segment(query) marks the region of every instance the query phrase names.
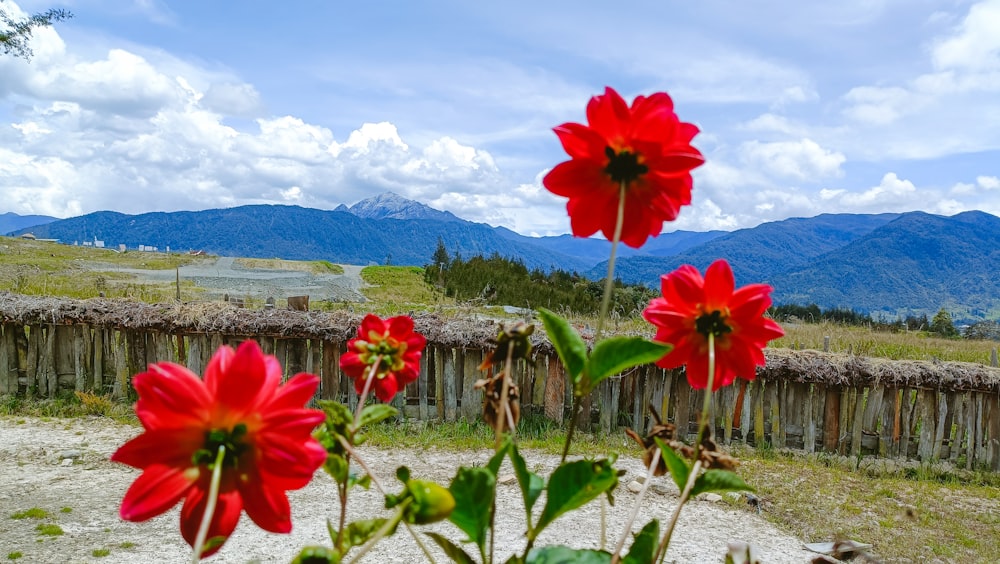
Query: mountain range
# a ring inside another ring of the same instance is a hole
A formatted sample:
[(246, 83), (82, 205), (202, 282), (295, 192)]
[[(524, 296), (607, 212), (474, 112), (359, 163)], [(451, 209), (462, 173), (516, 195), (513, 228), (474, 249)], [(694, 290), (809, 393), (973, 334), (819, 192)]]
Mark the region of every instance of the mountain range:
[[(640, 250), (620, 245), (615, 275), (625, 281), (658, 287), (660, 276), (686, 263), (703, 270), (716, 258), (724, 257), (731, 263), (738, 285), (756, 282), (772, 284), (775, 303), (816, 304), (823, 308), (842, 307), (892, 318), (902, 315), (932, 315), (944, 306), (958, 323), (1000, 318), (1000, 217), (976, 211), (946, 217), (917, 212), (890, 214), (825, 214), (810, 218), (793, 218), (730, 232), (670, 232), (651, 239)], [(530, 268), (572, 270), (595, 280), (605, 276), (610, 242), (569, 236), (527, 237), (504, 228), (475, 223), (388, 192), (332, 211), (289, 206), (257, 205), (192, 212), (162, 212), (133, 215), (104, 211), (62, 220), (40, 216), (0, 215), (13, 229), (0, 226), (0, 232), (33, 233), (36, 237), (57, 239), (65, 243), (104, 240), (108, 247), (150, 245), (180, 251), (196, 249), (223, 255), (329, 261), (350, 264), (427, 265), (440, 240), (452, 256), (499, 255), (517, 258)]]

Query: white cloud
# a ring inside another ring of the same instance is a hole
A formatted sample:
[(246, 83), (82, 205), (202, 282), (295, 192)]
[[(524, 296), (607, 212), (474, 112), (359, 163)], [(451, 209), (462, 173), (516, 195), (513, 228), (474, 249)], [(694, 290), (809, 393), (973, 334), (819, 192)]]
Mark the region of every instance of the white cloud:
[(840, 167), (846, 160), (845, 156), (841, 153), (825, 149), (811, 139), (802, 139), (798, 141), (788, 141), (764, 143), (757, 141), (750, 141), (743, 144), (740, 149), (743, 161), (749, 165), (758, 167), (769, 174), (802, 180), (812, 180), (825, 177), (842, 175)]
[(985, 190), (1000, 190), (1000, 177), (994, 176), (978, 176), (976, 179), (977, 185)]
[(932, 48), (932, 60), (937, 69), (954, 69), (983, 70), (1000, 68), (1000, 0), (986, 0), (971, 7), (968, 14), (952, 36), (937, 41)]
[(914, 184), (908, 180), (900, 179), (895, 173), (891, 172), (884, 175), (879, 185), (860, 193), (854, 193), (848, 192), (841, 195), (840, 202), (849, 206), (859, 208), (865, 208), (874, 204), (887, 204), (897, 202), (916, 192)]

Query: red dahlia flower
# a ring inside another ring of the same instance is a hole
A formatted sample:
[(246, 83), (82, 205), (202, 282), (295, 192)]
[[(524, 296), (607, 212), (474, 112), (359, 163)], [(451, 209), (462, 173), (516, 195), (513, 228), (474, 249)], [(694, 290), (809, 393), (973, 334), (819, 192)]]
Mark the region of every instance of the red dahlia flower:
[(374, 314), (368, 314), (361, 323), (358, 332), (358, 337), (348, 342), (348, 352), (341, 357), (340, 366), (344, 373), (354, 380), (355, 389), (359, 395), (363, 392), (367, 378), (376, 364), (373, 386), (376, 395), (382, 402), (388, 402), (409, 383), (417, 379), (419, 371), (419, 364), (426, 341), (423, 336), (413, 331), (414, 324), (412, 318), (404, 315), (383, 320)]
[(653, 299), (643, 313), (644, 318), (658, 328), (654, 340), (673, 344), (674, 348), (656, 364), (665, 368), (676, 368), (686, 364), (687, 379), (693, 389), (707, 388), (708, 372), (708, 334), (714, 335), (716, 358), (713, 391), (730, 384), (738, 376), (752, 381), (756, 374), (756, 366), (765, 364), (763, 349), (769, 341), (782, 336), (784, 332), (778, 324), (763, 315), (771, 304), (770, 293), (773, 287), (763, 284), (751, 284), (735, 290), (734, 276), (727, 261), (719, 259), (709, 266), (703, 278), (696, 268), (686, 264), (671, 273), (661, 277), (663, 297)]
[(304, 487), (327, 458), (326, 451), (310, 434), (325, 417), (322, 411), (304, 408), (319, 384), (317, 376), (300, 372), (281, 386), (282, 369), (275, 357), (263, 355), (256, 341), (245, 341), (235, 352), (228, 346), (220, 347), (207, 365), (203, 381), (182, 365), (166, 362), (151, 364), (148, 371), (135, 376), (134, 382), (139, 398), (134, 408), (145, 431), (119, 448), (110, 459), (144, 470), (124, 495), (119, 515), (129, 521), (144, 521), (165, 512), (183, 498), (180, 526), (183, 538), (193, 547), (207, 504), (211, 478), (219, 446), (225, 446), (218, 502), (209, 525), (205, 557), (217, 551), (234, 530), (244, 509), (250, 518), (265, 531), (287, 533), (291, 531), (290, 508), (285, 491)]
[(621, 187), (625, 187), (624, 221), (620, 240), (627, 245), (638, 248), (651, 236), (660, 235), (664, 222), (676, 219), (681, 206), (691, 204), (692, 179), (689, 171), (705, 162), (702, 156), (690, 143), (699, 130), (693, 124), (681, 122), (674, 112), (672, 99), (665, 93), (636, 97), (630, 108), (615, 90), (606, 87), (605, 94), (593, 97), (587, 105), (587, 124), (565, 123), (554, 129), (571, 160), (559, 164), (545, 176), (543, 183), (550, 192), (570, 198), (567, 204), (573, 235), (587, 238), (599, 230), (611, 241), (614, 235)]

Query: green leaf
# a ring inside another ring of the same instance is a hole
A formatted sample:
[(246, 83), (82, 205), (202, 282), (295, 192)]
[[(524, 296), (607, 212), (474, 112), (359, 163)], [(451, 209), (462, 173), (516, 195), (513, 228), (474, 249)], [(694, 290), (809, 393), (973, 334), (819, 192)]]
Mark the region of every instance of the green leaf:
[(641, 531), (634, 535), (634, 540), (627, 555), (622, 560), (622, 564), (647, 564), (652, 562), (654, 554), (658, 546), (659, 538), (659, 520), (653, 519), (643, 527)]
[(568, 322), (554, 313), (544, 308), (539, 308), (539, 313), (547, 334), (564, 366), (569, 373), (575, 385), (579, 382), (587, 361), (587, 347), (584, 341)]
[[(388, 520), (383, 518), (357, 521), (348, 524), (345, 531), (343, 548), (345, 555), (351, 547), (363, 545), (369, 540), (385, 525)], [(396, 527), (394, 526), (386, 536), (390, 536), (395, 533)]]
[(456, 505), (448, 519), (469, 536), (469, 541), (478, 544), (482, 552), (486, 538), (486, 531), (489, 525), (495, 496), (496, 478), (487, 468), (476, 468), (460, 467), (449, 488)]
[(602, 380), (610, 376), (618, 374), (635, 366), (653, 363), (659, 360), (672, 349), (671, 345), (654, 342), (640, 337), (615, 337), (599, 341), (594, 347), (586, 364), (584, 372), (589, 378), (589, 385), (592, 389)]
[(604, 551), (589, 549), (574, 549), (563, 546), (555, 545), (535, 548), (529, 552), (525, 560), (526, 564), (610, 564), (612, 554)]
[(531, 511), (535, 503), (544, 489), (544, 480), (538, 475), (529, 471), (524, 459), (519, 453), (516, 446), (510, 446), (510, 457), (522, 494), (529, 526), (531, 522)]
[(334, 550), (330, 548), (322, 546), (305, 546), (291, 562), (291, 564), (318, 564), (323, 563), (332, 564), (336, 564), (340, 562), (339, 554)]
[(437, 533), (431, 532), (424, 532), (440, 546), (451, 560), (459, 564), (476, 564), (475, 560), (461, 548), (445, 537)]
[(362, 411), (359, 423), (359, 427), (363, 427), (386, 419), (398, 415), (398, 410), (390, 405), (379, 403), (367, 405)]
[(339, 484), (347, 482), (349, 465), (344, 457), (338, 454), (328, 454), (327, 459), (323, 466), (325, 471)]
[(676, 452), (665, 443), (659, 437), (653, 437), (660, 450), (664, 461), (672, 477), (679, 489), (679, 491), (683, 491), (689, 478), (690, 468), (685, 460), (678, 456)]
[(716, 469), (710, 469), (697, 478), (690, 494), (692, 498), (702, 493), (713, 492), (742, 491), (753, 491), (737, 473), (731, 471)]
[(497, 477), (504, 458), (512, 446), (512, 440), (509, 435), (504, 438), (504, 441), (485, 466), (486, 469), (490, 471), (495, 478)]
[(589, 502), (599, 495), (614, 488), (618, 483), (618, 474), (608, 459), (596, 460), (580, 460), (566, 463), (557, 468), (550, 477), (548, 482), (546, 503), (534, 529), (529, 532), (529, 538), (535, 538), (549, 524), (564, 513), (574, 510)]

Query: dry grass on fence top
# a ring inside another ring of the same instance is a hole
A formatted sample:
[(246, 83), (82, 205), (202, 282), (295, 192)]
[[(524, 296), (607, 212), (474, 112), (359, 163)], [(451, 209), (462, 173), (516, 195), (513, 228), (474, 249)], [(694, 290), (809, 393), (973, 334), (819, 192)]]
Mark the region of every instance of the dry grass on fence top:
[[(342, 342), (354, 337), (363, 315), (343, 311), (303, 312), (280, 309), (260, 310), (238, 308), (226, 302), (213, 302), (182, 304), (155, 304), (117, 299), (94, 298), (84, 300), (31, 296), (0, 292), (0, 321), (24, 324), (84, 324), (142, 331), (156, 331), (177, 334), (203, 334), (246, 335), (317, 339)], [(951, 390), (1000, 391), (1000, 369), (967, 362), (932, 362), (877, 359), (849, 354), (781, 349), (766, 349), (767, 364), (757, 374), (766, 379), (825, 384), (833, 386), (860, 386), (917, 387)], [(434, 346), (484, 349), (490, 347), (500, 328), (499, 323), (489, 319), (444, 317), (431, 313), (414, 313), (415, 328)], [(538, 327), (532, 338), (537, 353), (543, 355), (555, 354), (542, 329)]]

